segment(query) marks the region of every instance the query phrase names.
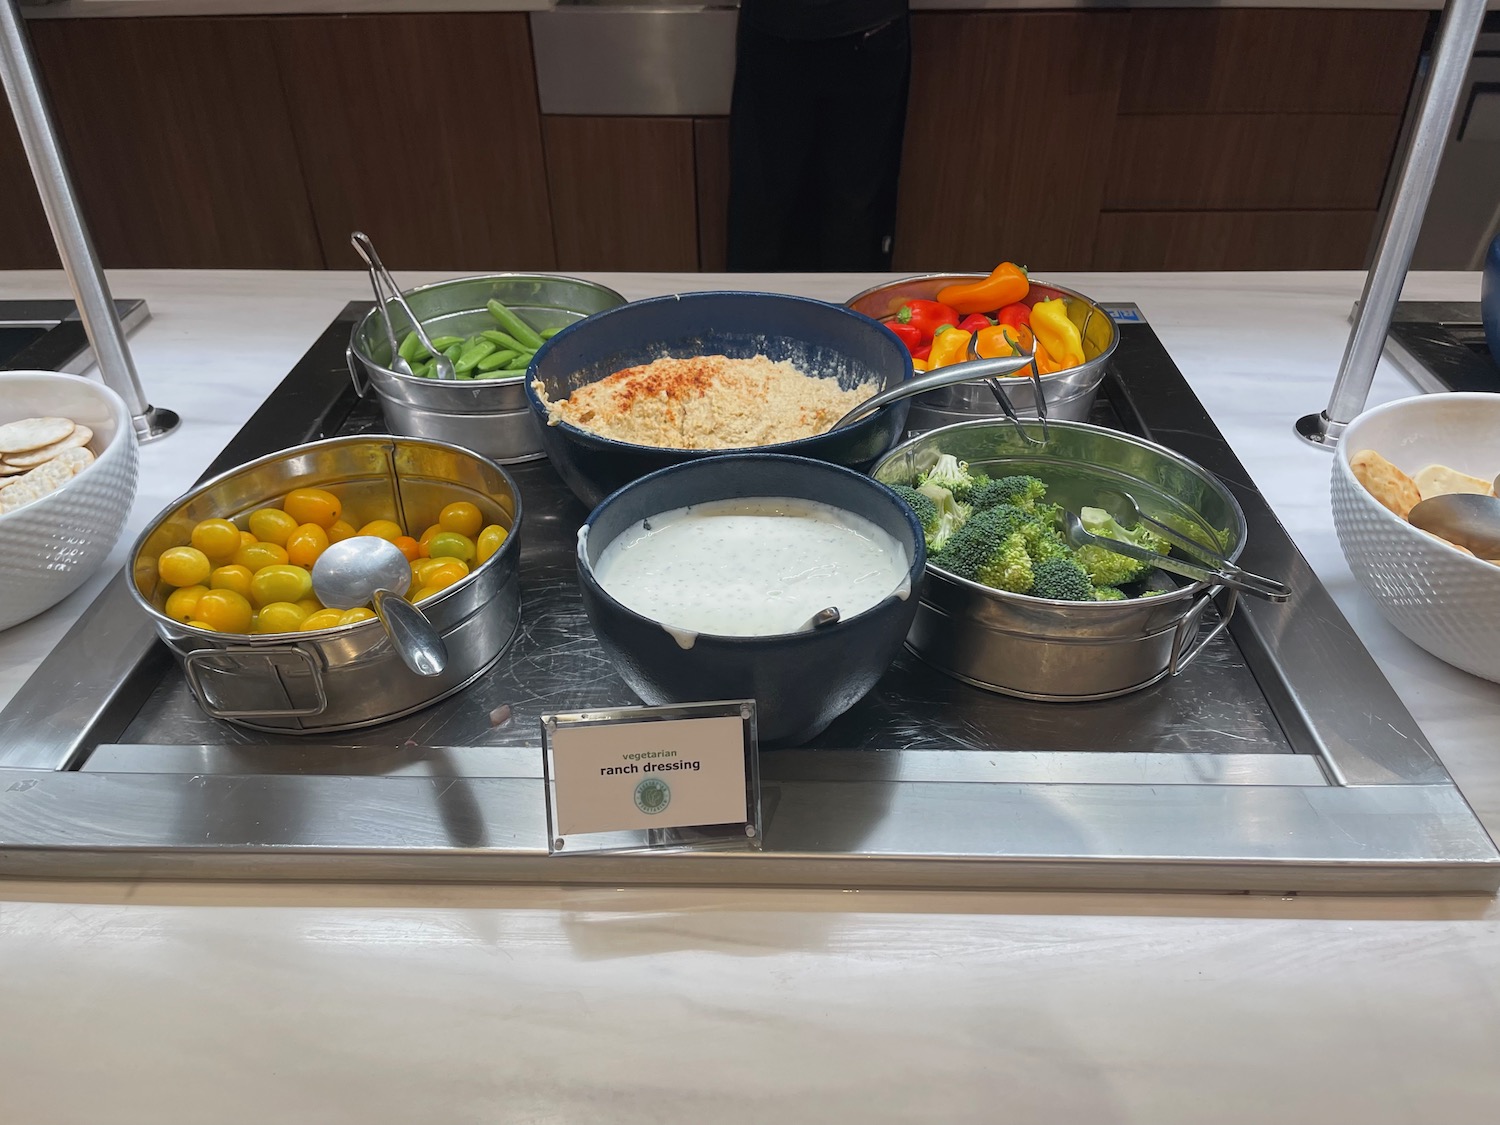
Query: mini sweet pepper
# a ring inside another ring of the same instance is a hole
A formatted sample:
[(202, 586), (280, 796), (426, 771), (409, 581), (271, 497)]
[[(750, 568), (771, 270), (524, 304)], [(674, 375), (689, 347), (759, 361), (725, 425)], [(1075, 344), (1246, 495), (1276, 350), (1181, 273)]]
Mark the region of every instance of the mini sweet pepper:
[(968, 343), (971, 337), (971, 333), (952, 326), (940, 329), (934, 339), (928, 361), (928, 370), (934, 370), (952, 364), (966, 361)]
[(909, 353), (915, 354), (917, 348), (923, 345), (922, 333), (919, 328), (909, 323), (905, 324), (898, 321), (892, 321), (886, 325), (902, 342), (906, 347)]
[(938, 301), (963, 314), (988, 312), (1022, 300), (1029, 292), (1029, 281), (1025, 269), (1008, 261), (997, 266), (986, 278), (976, 281), (945, 286), (938, 294)]
[(1062, 299), (1052, 299), (1039, 302), (1032, 307), (1030, 324), (1040, 346), (1045, 349), (1059, 370), (1081, 365), (1084, 361), (1081, 335), (1077, 326), (1069, 317), (1066, 301)]
[(956, 326), (960, 318), (958, 313), (952, 308), (937, 301), (915, 299), (906, 303), (898, 312), (895, 319), (896, 323), (910, 325), (918, 330), (922, 336), (921, 343), (930, 343), (938, 330), (945, 325)]

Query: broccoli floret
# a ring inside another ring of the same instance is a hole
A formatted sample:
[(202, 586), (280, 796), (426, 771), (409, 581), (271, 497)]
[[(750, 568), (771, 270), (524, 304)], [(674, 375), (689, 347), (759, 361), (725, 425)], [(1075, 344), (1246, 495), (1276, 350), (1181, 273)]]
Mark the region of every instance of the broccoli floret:
[(956, 500), (961, 503), (967, 503), (971, 490), (975, 487), (976, 479), (969, 471), (967, 464), (948, 454), (941, 454), (932, 469), (918, 477), (918, 487), (931, 484), (944, 488), (951, 492)]
[(1073, 601), (1094, 601), (1094, 587), (1088, 576), (1077, 562), (1067, 558), (1057, 557), (1044, 560), (1034, 568), (1034, 583), (1030, 592), (1034, 597)]
[(1111, 586), (1097, 586), (1092, 593), (1095, 601), (1112, 601), (1127, 600), (1127, 595), (1119, 589)]
[(1165, 513), (1155, 517), (1159, 522), (1167, 525), (1189, 540), (1201, 544), (1207, 549), (1221, 555), (1226, 555), (1231, 547), (1232, 534), (1230, 529), (1208, 529), (1201, 523), (1188, 517), (1170, 513)]
[(1000, 544), (978, 568), (977, 580), (989, 587), (1014, 593), (1028, 593), (1033, 585), (1033, 570), (1031, 557), (1027, 548), (1027, 536), (1024, 530), (1014, 532)]
[(957, 502), (952, 493), (947, 489), (935, 484), (922, 484), (915, 492), (935, 505), (938, 519), (930, 529), (924, 523), (924, 536), (930, 552), (940, 550), (969, 517), (970, 511), (968, 507)]
[(1110, 513), (1101, 508), (1085, 506), (1080, 509), (1079, 518), (1085, 530), (1093, 534), (1130, 543), (1161, 555), (1170, 554), (1171, 544), (1143, 526), (1127, 529), (1121, 526)]
[(1074, 556), (1076, 562), (1086, 572), (1092, 583), (1098, 586), (1118, 586), (1137, 581), (1145, 577), (1155, 569), (1154, 565), (1090, 544), (1078, 549)]
[(979, 569), (1006, 540), (1031, 522), (1027, 514), (1011, 506), (1005, 505), (972, 514), (931, 559), (934, 565), (968, 580), (977, 581)]
[(1046, 486), (1042, 481), (1030, 475), (1012, 475), (989, 480), (973, 487), (967, 501), (977, 510), (993, 507), (1002, 504), (1008, 504), (1029, 512), (1046, 496)]
[(937, 526), (940, 514), (937, 502), (930, 497), (909, 486), (897, 485), (891, 488), (911, 509), (923, 531), (924, 536), (929, 536)]

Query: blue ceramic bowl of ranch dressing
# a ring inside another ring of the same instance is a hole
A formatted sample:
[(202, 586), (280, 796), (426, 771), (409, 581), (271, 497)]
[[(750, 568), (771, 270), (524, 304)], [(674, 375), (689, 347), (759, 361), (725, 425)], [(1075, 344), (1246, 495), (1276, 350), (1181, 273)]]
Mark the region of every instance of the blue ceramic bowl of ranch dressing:
[[(658, 470), (613, 493), (594, 510), (579, 531), (577, 561), (585, 610), (599, 640), (627, 685), (648, 705), (751, 697), (757, 701), (757, 732), (762, 746), (795, 746), (815, 736), (871, 689), (898, 653), (915, 615), (926, 556), (921, 529), (908, 507), (884, 486), (849, 469), (805, 458), (771, 454), (728, 454)], [(809, 631), (785, 631), (830, 604), (843, 615), (837, 623)], [(638, 554), (640, 561), (626, 566), (621, 551)], [(642, 573), (655, 575), (655, 585), (643, 585)], [(650, 559), (676, 562), (658, 567)]]

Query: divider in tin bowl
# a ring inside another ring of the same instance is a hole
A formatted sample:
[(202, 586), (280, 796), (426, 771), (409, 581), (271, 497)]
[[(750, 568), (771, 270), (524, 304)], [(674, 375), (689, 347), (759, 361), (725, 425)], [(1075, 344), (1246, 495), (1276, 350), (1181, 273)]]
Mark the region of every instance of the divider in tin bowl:
[[(212, 479), (172, 503), (137, 540), (131, 550), (132, 594), (183, 668), (196, 700), (208, 715), (253, 728), (293, 734), (347, 730), (386, 722), (430, 705), (466, 687), (496, 663), (514, 637), (519, 620), (519, 560), (522, 513), (519, 491), (507, 473), (493, 462), (452, 444), (373, 434), (315, 442), (261, 458)], [(202, 519), (225, 518), (243, 528), (252, 510), (279, 506), (289, 491), (316, 487), (333, 493), (360, 522), (387, 518), (416, 533), (435, 522), (442, 507), (459, 500), (476, 504), (486, 524), (499, 524), (509, 533), (497, 552), (462, 579), (419, 602), (420, 608), (442, 638), (449, 660), (439, 676), (420, 676), (405, 666), (378, 618), (316, 631), (272, 634), (224, 634), (178, 622), (163, 612), (170, 588), (159, 579), (156, 562), (165, 549), (189, 544), (193, 527)]]
[[(1080, 366), (1040, 376), (1049, 419), (1086, 421), (1119, 339), (1118, 329), (1104, 308), (1087, 296), (1064, 287), (1033, 279), (1023, 304), (1032, 305), (1046, 298), (1066, 301), (1069, 317), (1081, 330), (1085, 360)], [(911, 430), (926, 430), (984, 416), (1000, 415), (1002, 409), (984, 382), (974, 381), (926, 393), (913, 401), (908, 424)], [(849, 299), (846, 306), (883, 323), (895, 317), (903, 305), (914, 299), (934, 300), (944, 287), (983, 280), (984, 274), (922, 274), (870, 288)], [(1037, 416), (1034, 386), (1029, 378), (1004, 379), (1004, 389), (1019, 415)]]
[[(908, 646), (922, 659), (954, 677), (987, 690), (1034, 700), (1065, 702), (1111, 698), (1145, 688), (1185, 669), (1226, 626), (1236, 606), (1236, 593), (1216, 584), (1179, 580), (1159, 594), (1120, 601), (1057, 601), (997, 590), (944, 571), (930, 560)], [(1077, 513), (1104, 489), (1124, 489), (1133, 495), (1143, 512), (1236, 561), (1244, 546), (1248, 527), (1236, 499), (1214, 475), (1178, 453), (1143, 439), (1086, 423), (1053, 420), (1045, 446), (1032, 445), (1043, 436), (1040, 421), (973, 420), (930, 431), (893, 449), (871, 473), (887, 485), (908, 484), (946, 453), (993, 477), (1027, 473), (1048, 484), (1047, 499)], [(1213, 604), (1218, 620), (1201, 630)]]
[[(477, 380), (439, 380), (400, 374), (390, 368), (391, 355), (380, 308), (373, 308), (354, 326), (346, 357), (356, 391), (365, 398), (372, 390), (380, 399), (389, 427), (400, 434), (456, 443), (502, 463), (517, 463), (544, 457), (540, 429), (524, 395), (524, 370), (506, 378)], [(448, 280), (403, 291), (406, 300), (430, 336), (460, 336), (500, 327), (486, 308), (492, 298), (507, 306), (539, 332), (566, 327), (591, 315), (627, 303), (619, 293), (592, 282), (558, 275), (505, 273)], [(403, 339), (412, 325), (395, 302), (388, 304), (396, 339)]]

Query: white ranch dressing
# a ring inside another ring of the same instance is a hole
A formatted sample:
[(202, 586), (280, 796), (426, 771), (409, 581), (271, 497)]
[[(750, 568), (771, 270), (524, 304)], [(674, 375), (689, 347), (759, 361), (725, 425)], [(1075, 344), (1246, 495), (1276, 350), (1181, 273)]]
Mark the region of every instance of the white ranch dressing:
[(825, 504), (801, 499), (760, 497), (711, 502), (667, 511), (630, 526), (606, 547), (592, 568), (597, 581), (610, 595), (630, 609), (661, 624), (685, 648), (691, 648), (697, 634), (764, 636), (794, 632), (819, 611), (833, 605), (845, 619), (873, 607), (890, 595), (909, 597), (909, 555), (895, 538), (864, 517)]

